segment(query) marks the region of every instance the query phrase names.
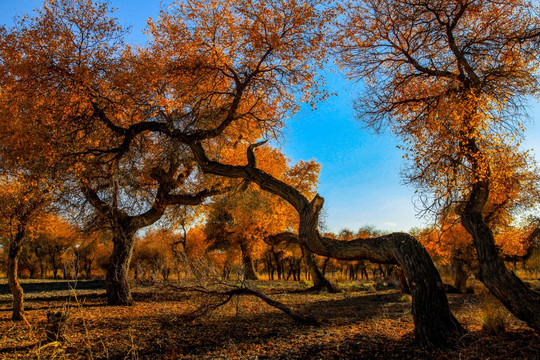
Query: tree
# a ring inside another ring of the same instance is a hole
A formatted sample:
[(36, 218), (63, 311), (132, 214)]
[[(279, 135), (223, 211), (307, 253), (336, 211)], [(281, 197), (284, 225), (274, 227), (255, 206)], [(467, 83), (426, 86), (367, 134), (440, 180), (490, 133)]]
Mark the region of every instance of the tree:
[(252, 212), (255, 208), (260, 209), (263, 205), (260, 199), (255, 199), (256, 194), (243, 192), (230, 197), (224, 197), (218, 200), (212, 202), (210, 211), (206, 223), (205, 231), (207, 236), (207, 241), (211, 242), (210, 249), (220, 249), (224, 251), (230, 251), (232, 247), (239, 247), (242, 260), (243, 273), (245, 280), (259, 280), (253, 265), (254, 257), (256, 256), (255, 249), (261, 247), (261, 239), (257, 237), (257, 218)]
[(81, 232), (78, 240), (74, 245), (74, 254), (77, 260), (76, 274), (80, 276), (82, 272), (85, 279), (92, 279), (94, 272), (99, 269), (99, 264), (110, 257), (110, 253), (109, 249), (113, 247), (107, 242), (111, 240), (104, 234), (104, 231), (90, 231), (86, 230)]
[(73, 224), (72, 224), (64, 218), (56, 214), (51, 213), (40, 218), (40, 222), (37, 228), (33, 242), (35, 247), (38, 243), (43, 256), (52, 270), (54, 279), (58, 279), (60, 270), (63, 274), (63, 279), (69, 279), (74, 268), (74, 262), (70, 255), (76, 245), (80, 240), (80, 234)]
[(36, 225), (36, 220), (40, 216), (50, 200), (47, 191), (47, 184), (40, 179), (24, 174), (13, 174), (3, 175), (0, 185), (0, 232), (1, 236), (7, 239), (8, 260), (7, 273), (9, 287), (13, 295), (13, 299), (12, 320), (24, 320), (23, 290), (18, 279), (18, 272), (19, 260), (24, 240), (31, 235), (33, 229)]
[[(388, 125), (404, 142), (405, 155), (410, 166), (404, 177), (427, 197), (422, 198), (425, 209), (443, 215), (453, 206), (465, 229), (471, 234), (480, 265), (479, 276), (489, 290), (515, 315), (540, 332), (540, 294), (530, 289), (516, 276), (507, 270), (498, 251), (488, 219), (491, 205), (514, 208), (531, 204), (513, 195), (526, 193), (524, 187), (534, 188), (533, 195), (538, 195), (536, 176), (527, 153), (520, 150), (519, 139), (523, 130), (523, 102), (526, 96), (537, 91), (536, 72), (539, 52), (540, 22), (538, 4), (528, 0), (488, 1), (468, 0), (464, 1), (444, 0), (398, 1), (367, 0), (351, 3), (348, 16), (341, 29), (338, 48), (342, 63), (350, 69), (351, 76), (366, 78), (368, 89), (355, 105), (359, 116), (370, 128), (381, 129)], [(508, 193), (502, 190), (509, 186), (520, 190)]]
[(138, 240), (135, 246), (133, 264), (136, 274), (135, 279), (140, 281), (140, 275), (144, 279), (146, 274), (149, 275), (145, 277), (156, 281), (157, 276), (161, 276), (163, 281), (167, 281), (171, 273), (173, 260), (172, 244), (176, 242), (179, 235), (174, 233), (169, 229), (159, 228), (150, 231), (142, 238)]

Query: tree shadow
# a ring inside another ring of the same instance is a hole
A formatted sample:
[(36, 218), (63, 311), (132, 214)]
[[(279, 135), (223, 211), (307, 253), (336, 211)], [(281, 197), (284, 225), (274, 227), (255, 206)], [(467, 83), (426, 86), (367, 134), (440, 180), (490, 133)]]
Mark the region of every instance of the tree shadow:
[[(21, 285), (25, 294), (71, 290), (105, 290), (105, 280), (95, 279), (97, 280), (75, 280), (53, 281), (49, 281), (25, 283), (23, 282)], [(0, 284), (0, 295), (11, 294), (8, 284)]]

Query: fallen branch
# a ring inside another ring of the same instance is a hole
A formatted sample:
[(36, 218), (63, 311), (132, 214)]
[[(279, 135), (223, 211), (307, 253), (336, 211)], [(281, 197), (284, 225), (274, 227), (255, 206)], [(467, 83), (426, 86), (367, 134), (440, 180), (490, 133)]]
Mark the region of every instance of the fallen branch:
[(234, 296), (245, 295), (252, 295), (259, 298), (271, 306), (280, 310), (299, 323), (304, 324), (318, 326), (319, 324), (317, 320), (313, 317), (304, 315), (290, 308), (284, 304), (267, 296), (267, 295), (257, 290), (245, 286), (239, 287), (234, 287), (230, 290), (225, 291), (213, 290), (201, 286), (199, 287), (180, 287), (170, 284), (169, 286), (179, 291), (188, 292), (196, 292), (226, 299), (221, 299), (216, 303), (207, 303), (194, 311), (191, 315), (200, 316), (216, 309), (228, 303)]

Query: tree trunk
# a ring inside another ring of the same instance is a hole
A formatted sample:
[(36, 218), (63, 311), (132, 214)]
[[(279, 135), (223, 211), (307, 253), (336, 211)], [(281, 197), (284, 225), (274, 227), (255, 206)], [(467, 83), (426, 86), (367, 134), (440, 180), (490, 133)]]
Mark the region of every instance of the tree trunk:
[(258, 277), (254, 269), (252, 256), (250, 247), (245, 238), (240, 241), (240, 246), (242, 257), (243, 268), (244, 272), (244, 276), (246, 280), (258, 280)]
[(129, 272), (129, 268), (134, 246), (133, 238), (134, 232), (119, 229), (115, 229), (113, 236), (113, 250), (107, 270), (106, 277), (106, 289), (108, 305), (133, 305), (133, 300), (128, 280)]
[(19, 258), (22, 248), (22, 241), (24, 233), (19, 231), (16, 235), (14, 240), (9, 244), (8, 261), (7, 273), (9, 286), (13, 296), (12, 321), (19, 321), (24, 319), (23, 291), (18, 278), (18, 266)]
[(46, 270), (45, 271), (45, 266), (44, 262), (40, 260), (39, 267), (40, 265), (40, 277), (42, 280), (45, 276)]
[(305, 245), (301, 245), (302, 253), (303, 253), (306, 265), (313, 280), (313, 285), (312, 290), (317, 291), (323, 291), (325, 290), (331, 293), (336, 293), (337, 291), (333, 285), (326, 279), (319, 269), (317, 265), (313, 254)]
[(272, 249), (272, 253), (274, 261), (275, 261), (277, 274), (277, 280), (281, 280), (282, 279), (283, 267), (282, 260), (280, 256), (280, 253)]
[(460, 259), (454, 256), (451, 261), (453, 266), (454, 274), (454, 286), (459, 292), (464, 293), (466, 292), (466, 285), (469, 273), (466, 271), (464, 262)]
[(513, 315), (525, 322), (538, 333), (540, 330), (540, 293), (529, 288), (513, 273), (506, 268), (495, 244), (491, 229), (486, 225), (481, 214), (477, 212), (465, 212), (462, 216), (462, 221), (463, 225), (472, 236), (474, 245), (476, 249), (480, 266), (479, 273), (480, 279), (493, 295), (497, 297)]

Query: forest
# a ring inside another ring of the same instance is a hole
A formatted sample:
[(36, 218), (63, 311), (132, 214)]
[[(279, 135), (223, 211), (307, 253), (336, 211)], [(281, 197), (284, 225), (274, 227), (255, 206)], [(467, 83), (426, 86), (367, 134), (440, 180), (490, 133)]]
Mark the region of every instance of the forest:
[[(0, 358), (61, 359), (431, 359), (536, 358), (540, 352), (540, 178), (534, 151), (523, 147), (531, 102), (540, 95), (538, 72), (540, 56), (540, 6), (536, 0), (178, 0), (162, 6), (159, 16), (148, 18), (143, 45), (129, 42), (130, 30), (115, 17), (114, 2), (91, 0), (45, 0), (39, 10), (16, 18), (15, 26), (0, 25)], [(360, 131), (391, 134), (401, 143), (402, 182), (415, 190), (415, 207), (430, 225), (405, 232), (391, 232), (371, 226), (330, 232), (325, 223), (324, 194), (319, 194), (319, 176), (324, 165), (315, 159), (292, 162), (279, 145), (288, 121), (305, 105), (315, 108), (331, 96), (325, 81), (328, 69), (338, 69), (344, 80), (363, 84), (353, 104)]]

